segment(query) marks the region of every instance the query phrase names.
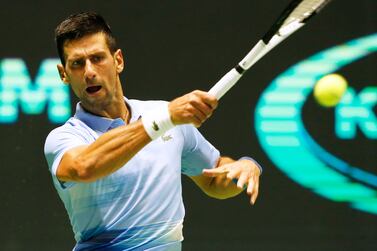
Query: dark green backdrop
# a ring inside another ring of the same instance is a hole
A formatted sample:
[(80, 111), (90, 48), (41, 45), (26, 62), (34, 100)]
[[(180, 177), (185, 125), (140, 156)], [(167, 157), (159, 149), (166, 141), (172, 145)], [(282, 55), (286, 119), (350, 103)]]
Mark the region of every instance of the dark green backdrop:
[[(211, 199), (205, 195), (187, 178), (183, 180), (186, 217), (184, 228), (184, 250), (349, 250), (356, 251), (377, 249), (377, 216), (349, 208), (346, 204), (329, 201), (294, 183), (273, 165), (259, 145), (254, 128), (254, 109), (260, 94), (277, 75), (295, 63), (321, 50), (377, 31), (377, 2), (373, 0), (334, 0), (317, 18), (278, 47), (250, 70), (239, 85), (223, 98), (215, 114), (200, 130), (222, 153), (236, 158), (245, 155), (254, 156), (263, 166), (265, 170), (261, 180), (260, 195), (256, 205), (250, 206), (246, 195), (224, 201)], [(2, 0), (0, 10), (1, 35), (0, 40), (0, 58), (19, 57), (27, 62), (31, 76), (35, 75), (41, 60), (56, 56), (52, 33), (56, 24), (69, 14), (84, 10), (96, 10), (106, 17), (118, 39), (126, 60), (126, 69), (122, 77), (125, 93), (129, 98), (170, 100), (194, 89), (208, 90), (226, 71), (236, 64), (269, 27), (289, 0), (275, 0), (193, 1), (183, 0), (128, 1), (124, 0), (92, 1), (36, 1)], [(21, 114), (18, 122), (10, 125), (0, 124), (0, 168), (1, 172), (0, 193), (0, 250), (71, 250), (74, 244), (73, 236), (65, 210), (54, 189), (43, 154), (44, 139), (50, 130), (56, 126), (49, 123), (45, 115), (27, 116)], [(344, 145), (338, 141), (341, 154), (352, 157), (353, 161), (376, 173), (377, 158), (366, 160), (356, 151), (369, 151), (370, 156), (376, 156), (376, 143), (360, 138)], [(345, 72), (352, 80), (351, 84), (355, 89), (377, 84), (375, 56), (356, 64)], [(322, 135), (320, 142), (334, 148), (325, 136), (334, 134), (332, 124), (319, 119), (318, 105), (309, 99), (304, 116), (306, 122), (315, 135)], [(365, 143), (369, 148), (359, 146)]]

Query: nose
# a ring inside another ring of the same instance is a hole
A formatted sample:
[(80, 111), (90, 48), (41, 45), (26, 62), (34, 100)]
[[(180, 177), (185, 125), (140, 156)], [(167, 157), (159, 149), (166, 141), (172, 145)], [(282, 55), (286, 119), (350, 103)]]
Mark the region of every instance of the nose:
[(91, 80), (95, 78), (96, 77), (96, 73), (94, 68), (91, 62), (89, 61), (91, 60), (87, 60), (85, 64), (85, 74), (84, 72), (85, 79), (87, 79)]

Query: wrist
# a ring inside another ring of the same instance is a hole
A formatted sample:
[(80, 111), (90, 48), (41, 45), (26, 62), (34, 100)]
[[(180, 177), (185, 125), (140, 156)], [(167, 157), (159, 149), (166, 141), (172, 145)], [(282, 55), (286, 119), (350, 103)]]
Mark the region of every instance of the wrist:
[(145, 130), (149, 137), (153, 140), (161, 136), (167, 131), (171, 129), (175, 126), (172, 121), (171, 118), (168, 107), (168, 103), (167, 103), (162, 106), (152, 110), (144, 115), (143, 115), (141, 120)]

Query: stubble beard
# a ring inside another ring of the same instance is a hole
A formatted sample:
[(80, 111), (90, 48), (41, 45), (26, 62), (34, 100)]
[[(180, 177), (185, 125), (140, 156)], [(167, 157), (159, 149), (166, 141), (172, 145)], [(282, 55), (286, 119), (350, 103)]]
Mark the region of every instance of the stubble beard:
[(105, 96), (98, 98), (100, 97), (86, 97), (85, 99), (81, 100), (82, 104), (88, 109), (100, 112), (101, 111), (106, 110), (107, 107), (111, 106), (112, 103), (115, 95), (108, 92), (106, 92)]

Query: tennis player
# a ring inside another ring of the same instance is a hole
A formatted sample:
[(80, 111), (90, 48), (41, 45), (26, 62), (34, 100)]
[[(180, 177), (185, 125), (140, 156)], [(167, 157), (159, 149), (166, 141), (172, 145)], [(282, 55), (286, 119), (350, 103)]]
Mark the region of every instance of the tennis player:
[(57, 47), (61, 62), (57, 67), (62, 81), (70, 86), (80, 101), (76, 107), (76, 113), (63, 125), (50, 132), (45, 143), (45, 154), (55, 187), (67, 210), (77, 243), (73, 250), (181, 250), (184, 207), (182, 200), (181, 173), (187, 175), (209, 196), (220, 199), (225, 199), (238, 195), (245, 189), (253, 205), (258, 194), (260, 167), (253, 159), (246, 157), (236, 161), (228, 157), (223, 157), (196, 129), (210, 117), (217, 105), (217, 99), (203, 91), (193, 91), (170, 102), (130, 100), (124, 97), (119, 76), (124, 68), (124, 58), (109, 27), (101, 16), (91, 11), (70, 16), (58, 25), (55, 32)]

